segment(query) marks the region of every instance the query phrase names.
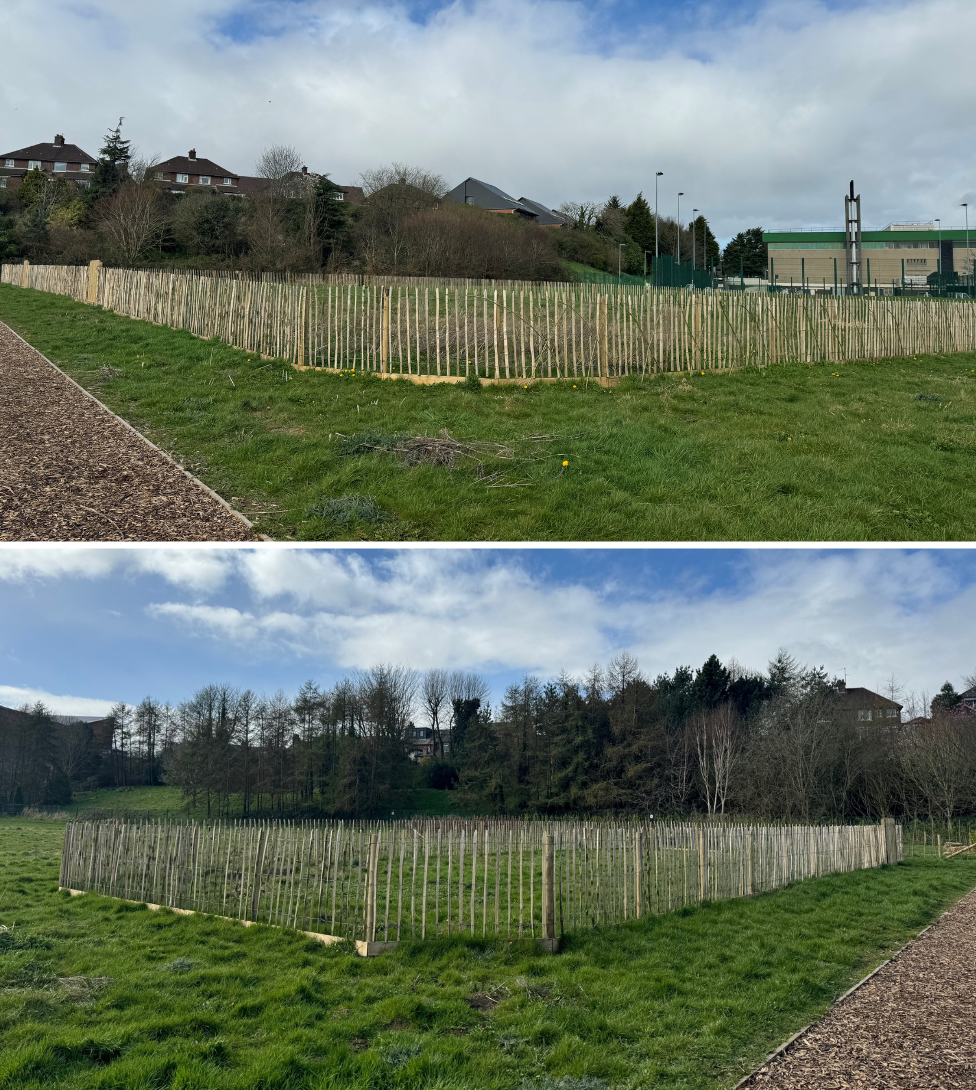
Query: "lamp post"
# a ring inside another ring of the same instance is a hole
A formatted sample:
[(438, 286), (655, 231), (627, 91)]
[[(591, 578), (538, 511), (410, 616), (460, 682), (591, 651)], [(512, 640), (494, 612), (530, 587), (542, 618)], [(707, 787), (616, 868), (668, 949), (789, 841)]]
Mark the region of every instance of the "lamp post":
[(693, 272), (696, 268), (697, 253), (696, 234), (696, 215), (700, 210), (696, 208), (693, 208), (693, 219), (692, 223), (693, 229)]
[(941, 245), (941, 220), (937, 217), (935, 221), (938, 225), (938, 247), (937, 270), (938, 275), (937, 286), (937, 291), (941, 291), (942, 272)]
[(680, 228), (681, 223), (680, 214), (680, 197), (684, 195), (682, 191), (677, 194), (678, 199), (677, 204), (677, 264), (681, 265), (681, 251)]
[(967, 259), (966, 264), (967, 286), (970, 287), (971, 271), (971, 263), (969, 243), (968, 212), (968, 203), (963, 201), (962, 206), (965, 210), (966, 224), (966, 247)]
[[(654, 254), (656, 263), (659, 255), (658, 213), (658, 179), (663, 176), (663, 172), (656, 172), (655, 179), (655, 249)], [(656, 274), (656, 264), (655, 265), (655, 276)]]

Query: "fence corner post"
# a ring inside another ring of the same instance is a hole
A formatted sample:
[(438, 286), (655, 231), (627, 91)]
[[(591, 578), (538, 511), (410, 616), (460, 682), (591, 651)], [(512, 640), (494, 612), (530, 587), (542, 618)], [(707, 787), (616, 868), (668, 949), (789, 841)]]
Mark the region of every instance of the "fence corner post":
[(28, 288), (29, 272), (30, 264), (29, 260), (25, 259), (22, 266), (21, 283), (21, 288)]
[(99, 271), (102, 266), (102, 262), (96, 259), (89, 262), (87, 284), (86, 303), (90, 305), (97, 305), (98, 297)]

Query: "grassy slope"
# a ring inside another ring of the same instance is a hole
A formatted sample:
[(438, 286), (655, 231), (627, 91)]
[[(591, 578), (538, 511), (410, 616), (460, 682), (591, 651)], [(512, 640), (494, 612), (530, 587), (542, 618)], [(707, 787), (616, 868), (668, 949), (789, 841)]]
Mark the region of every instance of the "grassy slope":
[[(91, 896), (73, 899), (55, 892), (62, 826), (0, 818), (0, 921), (14, 930), (0, 934), (0, 1088), (190, 1088), (262, 1090), (308, 1087), (504, 1090), (592, 1090), (621, 1087), (728, 1088), (772, 1047), (827, 1008), (834, 997), (919, 930), (976, 882), (976, 861), (930, 861), (809, 881), (771, 895), (721, 904), (569, 937), (559, 956), (541, 955), (526, 945), (437, 941), (366, 961), (342, 948), (324, 948), (293, 933), (196, 917), (183, 918)], [(83, 985), (57, 982), (71, 976), (112, 978), (87, 997)], [(480, 992), (499, 1000), (486, 1014), (466, 1002)]]
[[(213, 342), (96, 310), (60, 297), (0, 285), (0, 317), (251, 517), (271, 536), (316, 540), (382, 539), (517, 540), (970, 540), (976, 537), (976, 508), (966, 501), (976, 463), (976, 356), (934, 357), (841, 365), (781, 365), (766, 369), (630, 380), (611, 392), (584, 383), (473, 390), (292, 371)], [(401, 468), (388, 453), (342, 454), (337, 433), (437, 433), (444, 427), (457, 437), (514, 443), (515, 461), (488, 461), (487, 469), (525, 487), (488, 487), (471, 468)], [(316, 503), (346, 494), (371, 495), (397, 519), (377, 524), (343, 524), (308, 515)], [(106, 378), (102, 367), (120, 368), (122, 375)]]

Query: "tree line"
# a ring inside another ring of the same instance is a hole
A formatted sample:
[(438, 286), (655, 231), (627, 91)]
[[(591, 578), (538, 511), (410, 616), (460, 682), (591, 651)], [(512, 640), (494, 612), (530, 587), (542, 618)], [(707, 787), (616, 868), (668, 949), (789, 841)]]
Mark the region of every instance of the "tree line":
[[(910, 706), (908, 721), (858, 722), (822, 668), (804, 668), (782, 651), (763, 672), (751, 672), (711, 655), (700, 667), (647, 678), (626, 653), (583, 677), (527, 678), (507, 688), (496, 709), (490, 705), (488, 683), (475, 674), (380, 665), (323, 688), (309, 680), (293, 698), (211, 684), (176, 706), (147, 697), (136, 706), (116, 705), (106, 733), (96, 734), (88, 724), (60, 724), (40, 706), (27, 710), (20, 726), (0, 728), (0, 803), (32, 805), (66, 803), (73, 789), (165, 783), (179, 787), (188, 803), (211, 814), (369, 815), (411, 808), (417, 787), (449, 789), (458, 805), (476, 813), (547, 814), (587, 813), (732, 814), (801, 820), (877, 818), (882, 815), (947, 821), (976, 809), (976, 722), (948, 681), (923, 715)], [(410, 759), (420, 732), (430, 752), (422, 761)]]
[[(669, 217), (656, 217), (641, 193), (627, 206), (614, 194), (604, 204), (569, 202), (560, 208), (573, 227), (566, 229), (540, 227), (515, 216), (500, 216), (478, 208), (444, 201), (447, 187), (442, 177), (423, 168), (396, 163), (366, 171), (361, 178), (365, 200), (351, 205), (328, 175), (304, 174), (301, 155), (295, 148), (276, 144), (263, 152), (255, 168), (260, 184), (247, 197), (228, 196), (214, 187), (174, 194), (154, 179), (155, 159), (139, 155), (122, 135), (121, 121), (107, 134), (88, 188), (80, 190), (64, 178), (30, 170), (19, 190), (0, 192), (0, 260), (28, 259), (35, 262), (81, 264), (97, 258), (111, 265), (228, 268), (265, 272), (335, 272), (539, 280), (574, 279), (568, 260), (606, 271), (641, 275), (651, 267), (656, 238), (659, 252), (711, 270), (724, 259), (717, 242), (703, 215), (684, 225)], [(746, 276), (764, 272), (766, 255), (759, 227), (733, 238), (723, 256), (731, 274), (738, 274), (744, 253)]]

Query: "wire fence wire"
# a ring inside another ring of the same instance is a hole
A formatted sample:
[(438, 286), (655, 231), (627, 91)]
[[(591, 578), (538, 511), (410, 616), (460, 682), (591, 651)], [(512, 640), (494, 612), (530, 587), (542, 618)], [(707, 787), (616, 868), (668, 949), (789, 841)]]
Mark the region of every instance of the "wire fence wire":
[(495, 380), (608, 379), (661, 372), (725, 369), (782, 362), (827, 362), (961, 352), (976, 349), (976, 300), (843, 297), (730, 293), (620, 285), (456, 281), (415, 278), (309, 277), (280, 279), (153, 270), (108, 269), (95, 262), (90, 266), (2, 265), (1, 282), (64, 295), (129, 316), (224, 341), (243, 350), (310, 368), (454, 380), (472, 375)]
[(372, 822), (74, 822), (67, 826), (60, 877), (63, 888), (370, 942), (457, 935), (553, 939), (566, 932), (668, 912), (701, 901), (730, 899), (779, 888), (802, 878), (875, 867), (902, 859), (901, 830), (892, 822), (859, 826), (781, 826), (640, 821), (625, 823), (499, 819), (432, 819)]

